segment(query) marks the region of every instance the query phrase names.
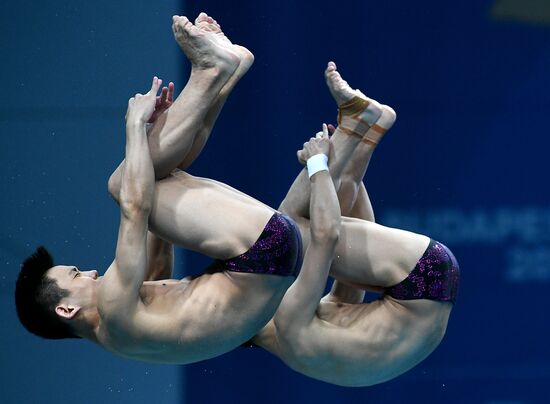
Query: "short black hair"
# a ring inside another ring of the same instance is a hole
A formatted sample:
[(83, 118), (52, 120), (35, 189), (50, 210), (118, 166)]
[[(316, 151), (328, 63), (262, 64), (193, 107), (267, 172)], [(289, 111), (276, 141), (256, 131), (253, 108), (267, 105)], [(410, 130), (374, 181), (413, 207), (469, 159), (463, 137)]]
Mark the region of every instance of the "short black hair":
[(41, 246), (23, 262), (16, 284), (15, 297), (16, 310), (20, 321), (28, 331), (38, 336), (49, 339), (78, 338), (67, 324), (60, 320), (55, 313), (55, 308), (61, 299), (70, 295), (68, 290), (60, 288), (55, 280), (46, 276), (46, 272), (54, 266), (53, 258), (45, 247)]

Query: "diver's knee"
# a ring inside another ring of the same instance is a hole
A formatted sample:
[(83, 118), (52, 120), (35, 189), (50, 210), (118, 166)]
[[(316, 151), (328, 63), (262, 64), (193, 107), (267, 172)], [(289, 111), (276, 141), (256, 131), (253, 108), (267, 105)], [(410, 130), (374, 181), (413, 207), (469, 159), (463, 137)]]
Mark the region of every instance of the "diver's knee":
[(119, 200), (120, 191), (121, 185), (121, 179), (118, 170), (115, 171), (115, 172), (110, 175), (108, 182), (108, 191), (114, 200), (118, 202)]

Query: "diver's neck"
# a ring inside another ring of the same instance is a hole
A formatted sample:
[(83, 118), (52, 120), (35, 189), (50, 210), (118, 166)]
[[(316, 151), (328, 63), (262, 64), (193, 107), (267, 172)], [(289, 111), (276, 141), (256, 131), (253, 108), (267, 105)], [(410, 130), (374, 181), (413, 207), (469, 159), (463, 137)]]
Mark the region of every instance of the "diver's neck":
[(101, 320), (97, 309), (89, 309), (82, 313), (76, 321), (78, 322), (76, 325), (75, 329), (76, 334), (82, 338), (87, 339), (100, 345), (99, 337), (99, 333)]

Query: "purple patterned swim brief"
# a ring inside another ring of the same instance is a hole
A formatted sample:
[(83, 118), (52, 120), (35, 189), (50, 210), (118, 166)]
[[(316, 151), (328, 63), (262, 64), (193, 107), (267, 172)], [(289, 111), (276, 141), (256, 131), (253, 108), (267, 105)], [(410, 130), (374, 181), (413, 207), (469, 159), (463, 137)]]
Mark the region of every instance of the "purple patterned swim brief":
[(458, 262), (450, 250), (445, 246), (437, 241), (431, 240), (429, 245), (425, 252), (415, 267), (410, 273), (407, 278), (398, 284), (386, 289), (385, 294), (393, 297), (399, 300), (406, 300), (425, 299), (455, 303), (459, 284), (460, 272)]
[(257, 240), (248, 251), (236, 257), (225, 260), (218, 261), (218, 263), (223, 270), (260, 274), (267, 274), (283, 276), (297, 276), (300, 270), (302, 262), (302, 242), (299, 228), (291, 218), (285, 215), (276, 212), (265, 226), (263, 231)]

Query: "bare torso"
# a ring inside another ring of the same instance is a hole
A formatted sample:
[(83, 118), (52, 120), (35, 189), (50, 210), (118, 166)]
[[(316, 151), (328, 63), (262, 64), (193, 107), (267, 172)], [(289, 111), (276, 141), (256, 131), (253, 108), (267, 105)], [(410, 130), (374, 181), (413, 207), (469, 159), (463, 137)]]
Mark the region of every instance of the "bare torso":
[(405, 372), (427, 357), (435, 348), (443, 338), (452, 306), (448, 303), (425, 300), (399, 301), (388, 297), (366, 304), (351, 304), (328, 302), (321, 302), (318, 307), (316, 316), (308, 327), (290, 334), (283, 330), (279, 331), (272, 320), (256, 339), (257, 343), (281, 358), (284, 362), (295, 370), (310, 377), (331, 383), (346, 386), (366, 386), (384, 382)]
[(151, 362), (184, 364), (217, 356), (246, 341), (271, 318), (284, 292), (292, 281), (289, 277), (221, 272), (217, 272), (192, 279), (153, 281), (144, 283), (140, 291), (140, 301), (135, 316), (126, 323), (116, 320), (110, 321), (109, 313), (100, 313), (101, 318), (99, 336), (99, 343), (110, 351), (129, 358)]

